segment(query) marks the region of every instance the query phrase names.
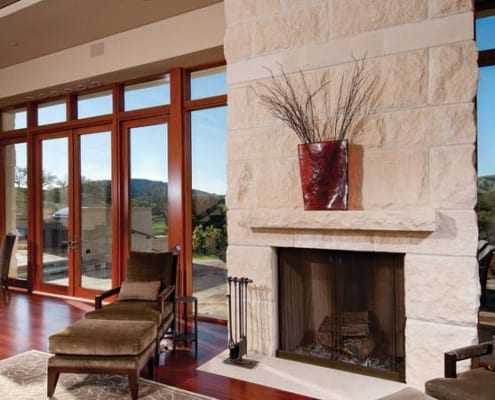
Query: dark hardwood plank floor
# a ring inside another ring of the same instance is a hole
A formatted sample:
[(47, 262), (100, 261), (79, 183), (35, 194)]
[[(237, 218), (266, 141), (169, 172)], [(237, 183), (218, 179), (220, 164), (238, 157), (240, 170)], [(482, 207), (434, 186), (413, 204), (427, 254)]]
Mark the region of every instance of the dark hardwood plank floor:
[[(198, 358), (194, 358), (194, 351), (187, 348), (177, 348), (176, 352), (162, 353), (156, 373), (156, 379), (160, 382), (223, 400), (233, 399), (238, 400), (258, 399), (269, 400), (307, 400), (311, 398), (209, 373), (196, 370), (198, 366), (225, 350), (227, 341), (227, 329), (225, 325), (199, 321), (199, 327)], [(86, 312), (93, 308), (91, 304), (73, 300), (11, 291), (12, 296), (9, 305), (0, 305), (0, 360), (31, 349), (47, 351), (48, 335), (83, 317)]]

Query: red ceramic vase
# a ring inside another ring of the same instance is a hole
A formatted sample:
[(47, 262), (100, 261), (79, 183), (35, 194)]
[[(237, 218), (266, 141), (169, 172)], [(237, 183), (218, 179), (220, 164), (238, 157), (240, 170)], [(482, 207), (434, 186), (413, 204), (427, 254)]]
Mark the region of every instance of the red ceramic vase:
[(301, 181), (303, 194), (304, 206), (304, 210), (346, 210), (348, 206), (348, 144), (347, 140), (338, 140), (325, 142), (302, 144), (298, 144), (298, 151)]

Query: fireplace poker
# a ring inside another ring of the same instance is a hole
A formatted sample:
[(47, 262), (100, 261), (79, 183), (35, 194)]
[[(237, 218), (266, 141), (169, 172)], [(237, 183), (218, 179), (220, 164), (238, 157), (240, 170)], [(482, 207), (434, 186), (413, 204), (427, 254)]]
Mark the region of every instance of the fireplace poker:
[(257, 361), (245, 359), (242, 357), (247, 354), (247, 308), (248, 284), (254, 281), (245, 277), (228, 277), (229, 288), (227, 297), (229, 302), (229, 358), (224, 361), (225, 363), (237, 365), (248, 368), (253, 368), (257, 363)]
[(234, 339), (232, 343), (229, 346), (229, 355), (231, 359), (238, 359), (240, 356), (240, 349), (238, 339), (237, 329), (238, 313), (238, 306), (237, 301), (239, 280), (236, 276), (231, 280), (234, 284), (234, 321), (231, 320), (231, 327), (233, 331), (233, 335)]
[(232, 293), (231, 286), (233, 277), (228, 277), (228, 284), (229, 288), (227, 298), (228, 296), (228, 301), (229, 321), (229, 337), (230, 335), (229, 342), (229, 349), (233, 347), (235, 344), (233, 335), (232, 316), (232, 301), (231, 297)]
[[(243, 286), (244, 282), (243, 281), (243, 277), (239, 278), (239, 291), (238, 295), (239, 315), (239, 343), (241, 343), (244, 334), (243, 331), (243, 306), (242, 302), (243, 298)], [(242, 357), (242, 352), (240, 354)]]
[(239, 304), (239, 352), (238, 359), (242, 359), (242, 356), (246, 354), (246, 340), (245, 323), (246, 315), (244, 311), (244, 300), (246, 289), (246, 285), (245, 280), (247, 279), (241, 277), (239, 280), (239, 296), (238, 300)]

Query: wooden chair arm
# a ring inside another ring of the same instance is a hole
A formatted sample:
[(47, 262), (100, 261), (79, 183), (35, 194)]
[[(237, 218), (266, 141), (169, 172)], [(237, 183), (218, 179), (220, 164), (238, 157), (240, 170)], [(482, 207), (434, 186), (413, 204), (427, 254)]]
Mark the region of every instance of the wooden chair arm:
[(444, 353), (444, 374), (446, 378), (456, 378), (457, 374), (456, 363), (458, 361), (480, 357), (480, 356), (492, 353), (493, 345), (493, 341), (489, 341), (474, 345), (464, 347), (452, 350), (448, 352)]
[(108, 290), (101, 293), (95, 296), (95, 309), (99, 309), (103, 307), (102, 306), (103, 300), (114, 295), (119, 293), (121, 288), (120, 286)]
[(163, 305), (165, 301), (166, 300), (172, 296), (175, 292), (175, 286), (173, 285), (169, 285), (158, 294), (157, 301), (157, 305), (160, 312), (163, 312)]

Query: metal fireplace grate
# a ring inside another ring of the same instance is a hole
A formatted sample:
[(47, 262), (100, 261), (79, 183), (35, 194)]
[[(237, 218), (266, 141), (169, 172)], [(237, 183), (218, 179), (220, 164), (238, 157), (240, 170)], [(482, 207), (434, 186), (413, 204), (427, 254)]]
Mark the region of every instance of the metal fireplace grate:
[(405, 355), (404, 346), (404, 328), (405, 324), (403, 254), (288, 248), (280, 248), (278, 252), (279, 266), (279, 347), (277, 356), (404, 382)]

